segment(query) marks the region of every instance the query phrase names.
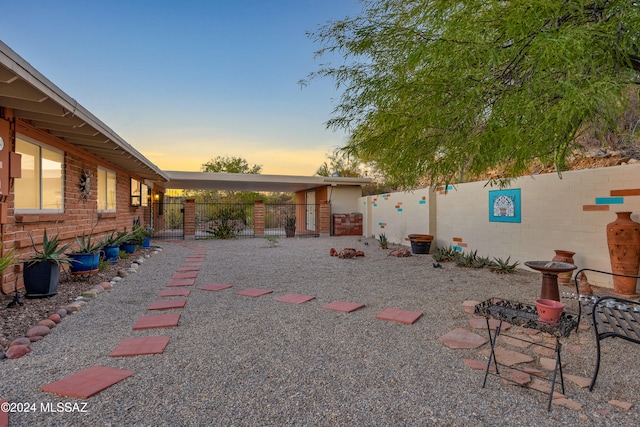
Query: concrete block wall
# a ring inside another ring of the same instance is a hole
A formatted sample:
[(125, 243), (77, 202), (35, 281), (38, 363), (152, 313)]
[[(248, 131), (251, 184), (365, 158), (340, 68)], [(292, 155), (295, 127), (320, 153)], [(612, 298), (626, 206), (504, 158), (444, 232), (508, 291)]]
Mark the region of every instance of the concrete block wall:
[[(611, 271), (606, 238), (606, 225), (615, 220), (617, 211), (631, 211), (633, 220), (640, 222), (640, 165), (623, 165), (614, 167), (564, 172), (561, 177), (556, 174), (546, 174), (520, 178), (512, 182), (508, 189), (519, 189), (521, 197), (521, 222), (493, 222), (489, 220), (489, 192), (498, 189), (486, 186), (486, 181), (466, 183), (433, 191), (426, 189), (410, 193), (401, 192), (362, 198), (365, 229), (375, 235), (385, 231), (391, 241), (408, 244), (401, 236), (411, 233), (434, 234), (436, 247), (451, 245), (462, 251), (478, 251), (479, 255), (506, 259), (509, 255), (512, 261), (549, 260), (555, 255), (554, 248), (575, 251), (574, 261), (577, 266)], [(433, 206), (436, 212), (428, 223), (415, 205), (416, 200), (430, 192), (434, 195)], [(588, 280), (598, 286), (613, 287), (609, 277), (591, 273)]]

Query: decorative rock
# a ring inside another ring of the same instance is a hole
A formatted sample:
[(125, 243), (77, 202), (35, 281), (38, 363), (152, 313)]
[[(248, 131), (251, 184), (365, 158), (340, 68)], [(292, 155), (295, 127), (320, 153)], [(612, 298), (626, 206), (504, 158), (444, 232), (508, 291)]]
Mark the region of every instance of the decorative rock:
[(406, 249), (394, 249), (396, 250), (392, 250), (389, 254), (389, 256), (402, 257), (411, 257), (412, 255), (411, 251), (410, 251)]
[(136, 272), (138, 271), (134, 268), (129, 268), (128, 270), (127, 268), (127, 273), (132, 274), (138, 273)]
[(37, 325), (42, 326), (44, 326), (50, 329), (54, 328), (56, 325), (57, 324), (53, 321), (49, 319), (43, 319), (37, 323)]
[[(56, 313), (49, 315), (48, 319), (56, 323), (57, 324), (61, 322), (62, 315), (61, 317), (60, 314)], [(65, 316), (66, 314), (66, 309), (65, 311)]]
[(75, 302), (68, 305), (67, 308), (71, 310), (71, 312), (76, 312), (80, 311), (82, 307), (79, 303)]
[(62, 308), (58, 309), (54, 312), (60, 316), (60, 318), (64, 318), (68, 313), (66, 309), (67, 308)]
[(127, 273), (125, 270), (119, 269), (117, 272), (117, 276), (121, 277), (122, 278), (127, 277), (128, 274)]
[(31, 346), (29, 345), (17, 345), (7, 349), (5, 353), (6, 358), (11, 359), (16, 359), (21, 357), (31, 352)]
[(103, 293), (105, 289), (99, 284), (100, 285), (96, 285), (91, 289), (94, 290), (95, 290), (97, 294)]
[(65, 309), (67, 312), (67, 314), (72, 314), (73, 310), (68, 307), (65, 307)]
[(32, 342), (28, 339), (30, 338), (22, 337), (17, 337), (19, 338), (15, 338), (9, 345), (9, 347), (11, 347), (17, 345), (28, 345)]
[(118, 276), (116, 276), (112, 278), (111, 281), (112, 282), (118, 282), (122, 280), (122, 277)]
[(0, 360), (5, 359), (6, 357), (6, 355), (4, 351), (0, 351)]
[(40, 326), (35, 326), (29, 329), (26, 334), (27, 337), (40, 336), (44, 336), (50, 333), (50, 329), (49, 328), (45, 326), (39, 325)]
[(141, 257), (139, 258), (135, 261), (139, 264), (141, 264), (145, 262), (145, 258)]
[(31, 343), (32, 342), (36, 342), (41, 340), (45, 337), (38, 335), (34, 335), (36, 336), (29, 337)]
[(110, 282), (102, 282), (98, 285), (103, 288), (102, 289), (106, 291), (106, 290), (110, 290), (114, 287), (113, 286)]
[(93, 289), (89, 290), (82, 293), (82, 297), (85, 298), (93, 298), (97, 297), (97, 292)]

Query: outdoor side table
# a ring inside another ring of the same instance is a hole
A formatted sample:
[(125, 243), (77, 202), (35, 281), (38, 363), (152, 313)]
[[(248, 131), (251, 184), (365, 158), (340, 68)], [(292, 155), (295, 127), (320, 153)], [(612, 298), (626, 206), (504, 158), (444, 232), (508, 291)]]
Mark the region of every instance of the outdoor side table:
[[(550, 412), (555, 384), (559, 381), (564, 394), (564, 382), (561, 363), (561, 353), (562, 345), (560, 341), (560, 337), (568, 337), (572, 331), (576, 329), (578, 324), (578, 319), (576, 315), (569, 313), (563, 313), (558, 323), (553, 325), (540, 322), (535, 305), (521, 303), (498, 298), (492, 298), (476, 305), (473, 313), (485, 317), (487, 324), (491, 349), (482, 387), (485, 388), (492, 363), (495, 367), (495, 375), (500, 376), (499, 366), (507, 366), (499, 364), (495, 355), (495, 346), (498, 338), (501, 334), (502, 323), (507, 322), (514, 325), (545, 332), (555, 337), (555, 347), (549, 347), (543, 344), (513, 336), (509, 338), (526, 342), (533, 345), (547, 348), (553, 350), (555, 355), (555, 365), (552, 379), (540, 378), (551, 382), (551, 387), (547, 408)], [(489, 326), (489, 319), (497, 319), (499, 323), (493, 335)], [(508, 368), (521, 372), (525, 372), (513, 366)], [(514, 381), (507, 378), (501, 377), (509, 381)]]

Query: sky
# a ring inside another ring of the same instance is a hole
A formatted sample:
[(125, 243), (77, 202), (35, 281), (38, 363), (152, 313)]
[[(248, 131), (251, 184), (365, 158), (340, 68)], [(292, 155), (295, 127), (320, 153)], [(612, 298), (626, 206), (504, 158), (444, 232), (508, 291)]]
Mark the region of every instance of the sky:
[(313, 175), (333, 149), (346, 143), (346, 133), (325, 128), (341, 95), (331, 80), (312, 80), (309, 86), (301, 87), (298, 83), (325, 62), (340, 66), (342, 57), (314, 59), (314, 52), (320, 47), (305, 35), (330, 21), (356, 15), (361, 8), (358, 0), (66, 0), (55, 2), (44, 0), (23, 0), (4, 3), (0, 17), (0, 39), (53, 83), (83, 106), (162, 170), (199, 171), (203, 164), (218, 156), (242, 157), (251, 165), (262, 165), (262, 174)]

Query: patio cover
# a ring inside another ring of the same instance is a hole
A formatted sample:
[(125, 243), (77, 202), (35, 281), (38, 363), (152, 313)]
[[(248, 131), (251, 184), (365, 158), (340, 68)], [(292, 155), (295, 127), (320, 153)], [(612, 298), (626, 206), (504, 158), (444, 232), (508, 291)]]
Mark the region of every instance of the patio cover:
[(371, 183), (371, 178), (357, 178), (310, 176), (272, 175), (256, 174), (246, 174), (211, 172), (196, 172), (164, 171), (170, 180), (161, 185), (168, 189), (219, 190), (244, 191), (285, 192), (303, 191), (325, 186), (363, 186)]

